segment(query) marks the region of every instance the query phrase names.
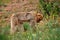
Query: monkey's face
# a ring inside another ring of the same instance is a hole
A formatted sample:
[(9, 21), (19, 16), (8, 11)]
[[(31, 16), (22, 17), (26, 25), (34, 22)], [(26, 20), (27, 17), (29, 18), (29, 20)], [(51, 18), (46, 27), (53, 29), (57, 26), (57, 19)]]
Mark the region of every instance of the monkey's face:
[(37, 13), (35, 19), (37, 23), (41, 21), (43, 19), (43, 15), (39, 13)]

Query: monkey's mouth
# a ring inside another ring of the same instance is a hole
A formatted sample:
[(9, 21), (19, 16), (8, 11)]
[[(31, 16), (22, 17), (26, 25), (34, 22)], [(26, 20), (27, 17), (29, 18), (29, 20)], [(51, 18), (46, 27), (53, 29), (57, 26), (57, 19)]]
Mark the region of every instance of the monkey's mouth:
[(37, 19), (37, 23), (39, 23), (41, 19)]

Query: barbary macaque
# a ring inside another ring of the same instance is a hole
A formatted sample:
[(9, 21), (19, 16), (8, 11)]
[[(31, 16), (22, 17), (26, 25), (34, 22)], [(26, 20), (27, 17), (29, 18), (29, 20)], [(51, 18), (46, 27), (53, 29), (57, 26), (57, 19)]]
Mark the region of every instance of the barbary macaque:
[(11, 21), (11, 31), (10, 29), (11, 33), (15, 34), (14, 33), (17, 31), (17, 27), (19, 31), (23, 32), (25, 29), (24, 30), (23, 24), (24, 22), (28, 22), (31, 27), (33, 28), (34, 27), (36, 23), (38, 23), (43, 19), (43, 15), (39, 13), (31, 12), (18, 12), (20, 13), (12, 14), (11, 19), (10, 23)]

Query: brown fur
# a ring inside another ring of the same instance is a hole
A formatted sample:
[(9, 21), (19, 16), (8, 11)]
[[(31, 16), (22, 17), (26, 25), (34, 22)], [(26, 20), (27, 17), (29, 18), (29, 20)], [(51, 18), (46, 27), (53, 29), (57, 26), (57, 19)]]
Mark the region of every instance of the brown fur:
[(29, 12), (18, 12), (20, 13), (12, 14), (11, 19), (11, 33), (15, 34), (13, 33), (15, 33), (17, 29), (17, 25), (19, 29), (22, 33), (24, 31), (24, 27), (22, 26), (23, 22), (29, 22), (29, 23), (31, 27), (35, 26), (35, 24), (39, 22), (43, 19), (43, 15), (39, 13)]

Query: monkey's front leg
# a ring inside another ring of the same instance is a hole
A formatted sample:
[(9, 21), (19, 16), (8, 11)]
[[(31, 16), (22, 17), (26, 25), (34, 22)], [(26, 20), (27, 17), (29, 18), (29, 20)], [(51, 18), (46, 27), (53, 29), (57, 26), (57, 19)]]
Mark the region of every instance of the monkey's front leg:
[(11, 21), (11, 26), (10, 33), (13, 34), (15, 33), (17, 29), (16, 24), (17, 26), (17, 22), (18, 20), (14, 17), (12, 17), (10, 23)]
[(36, 25), (36, 21), (35, 20), (31, 20), (30, 23), (31, 29), (32, 27), (34, 32), (36, 30), (36, 26), (34, 25)]

